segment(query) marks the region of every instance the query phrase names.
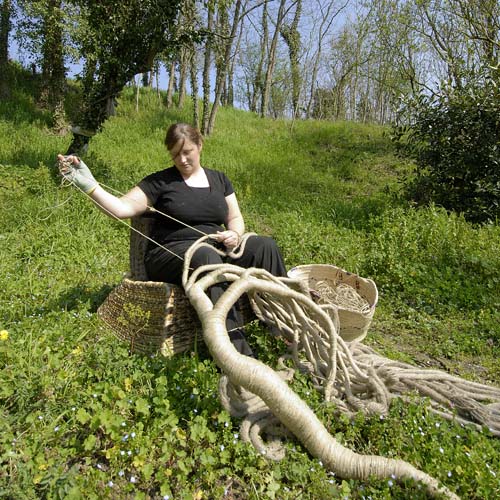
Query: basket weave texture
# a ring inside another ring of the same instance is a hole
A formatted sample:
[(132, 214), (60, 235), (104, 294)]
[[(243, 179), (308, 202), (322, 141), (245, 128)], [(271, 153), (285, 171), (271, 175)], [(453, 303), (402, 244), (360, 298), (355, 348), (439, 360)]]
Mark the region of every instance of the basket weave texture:
[[(197, 339), (202, 339), (202, 331), (200, 322), (196, 313), (185, 294), (183, 288), (173, 284), (162, 282), (148, 281), (144, 260), (148, 240), (132, 229), (130, 235), (130, 272), (113, 290), (99, 308), (97, 312), (98, 316), (118, 338), (130, 344), (132, 351), (147, 353), (159, 352), (166, 357), (192, 349)], [(143, 216), (131, 219), (131, 226), (146, 235), (150, 236), (153, 218)], [(241, 297), (238, 306), (245, 323), (254, 319), (247, 297)]]
[(334, 289), (340, 284), (348, 285), (354, 289), (360, 297), (368, 303), (369, 307), (365, 311), (353, 310), (348, 308), (341, 304), (337, 304), (340, 324), (340, 328), (339, 335), (347, 342), (362, 341), (366, 336), (373, 317), (378, 299), (378, 291), (374, 281), (359, 276), (332, 265), (324, 264), (310, 264), (297, 266), (291, 269), (288, 273), (289, 277), (303, 281), (308, 288), (317, 291), (323, 286), (326, 285)]

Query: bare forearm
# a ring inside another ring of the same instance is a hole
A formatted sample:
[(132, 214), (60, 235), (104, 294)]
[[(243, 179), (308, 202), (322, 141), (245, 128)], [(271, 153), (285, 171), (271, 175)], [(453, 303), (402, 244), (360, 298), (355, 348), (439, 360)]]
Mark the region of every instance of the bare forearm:
[(233, 231), (237, 232), (240, 237), (244, 234), (245, 230), (245, 225), (244, 220), (242, 216), (238, 216), (228, 221), (226, 225), (227, 229)]
[(92, 199), (95, 205), (103, 212), (113, 218), (124, 219), (139, 215), (144, 212), (147, 208), (143, 203), (125, 195), (119, 198), (104, 190), (101, 186), (97, 186), (97, 188), (89, 195)]

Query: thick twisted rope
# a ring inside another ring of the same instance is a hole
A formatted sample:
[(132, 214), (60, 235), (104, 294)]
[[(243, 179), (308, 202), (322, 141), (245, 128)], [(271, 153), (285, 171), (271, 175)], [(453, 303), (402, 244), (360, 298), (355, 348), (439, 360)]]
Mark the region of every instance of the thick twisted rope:
[[(320, 459), (326, 467), (341, 477), (365, 480), (371, 477), (384, 478), (395, 477), (399, 482), (409, 478), (423, 483), (431, 495), (443, 494), (452, 499), (459, 498), (435, 479), (404, 461), (377, 456), (357, 454), (338, 443), (303, 400), (298, 397), (275, 371), (258, 360), (240, 354), (231, 343), (225, 325), (228, 312), (243, 294), (248, 295), (259, 316), (266, 320), (273, 319), (273, 324), (296, 344), (294, 356), (298, 359), (298, 351), (304, 351), (309, 363), (320, 371), (314, 374), (320, 386), (336, 400), (340, 400), (341, 387), (351, 406), (368, 406), (358, 389), (358, 379), (366, 387), (365, 391), (376, 395), (373, 411), (388, 404), (387, 397), (378, 398), (380, 389), (379, 382), (371, 382), (371, 373), (364, 373), (356, 364), (348, 347), (337, 334), (334, 307), (319, 307), (307, 294), (303, 293), (299, 282), (285, 278), (276, 278), (266, 271), (254, 268), (245, 269), (229, 264), (208, 265), (199, 268), (189, 275), (187, 267), (194, 252), (203, 245), (206, 238), (202, 238), (186, 252), (186, 269), (183, 276), (183, 286), (190, 301), (201, 320), (205, 342), (216, 363), (222, 370), (231, 385), (225, 392), (229, 398), (239, 394), (232, 414), (243, 416), (246, 410), (254, 411), (256, 416), (247, 418), (250, 425), (254, 419), (259, 422), (268, 418), (266, 406), (278, 421), (302, 442), (312, 455)], [(206, 292), (209, 287), (222, 282), (231, 283), (214, 306)], [(254, 436), (249, 436), (259, 449), (261, 445)], [(348, 362), (356, 367), (350, 372), (347, 368)], [(273, 304), (272, 308), (263, 307), (269, 302)]]

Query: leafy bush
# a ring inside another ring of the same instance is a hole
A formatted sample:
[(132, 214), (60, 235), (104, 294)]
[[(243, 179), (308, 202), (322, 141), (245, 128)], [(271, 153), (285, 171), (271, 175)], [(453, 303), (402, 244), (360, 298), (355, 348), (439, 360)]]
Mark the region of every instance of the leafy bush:
[(474, 222), (496, 221), (500, 215), (500, 97), (498, 89), (492, 80), (475, 81), (462, 89), (458, 89), (431, 96), (420, 95), (411, 105), (415, 114), (414, 122), (409, 126), (400, 126), (395, 129), (395, 138), (402, 150), (416, 160), (416, 175), (407, 185), (407, 191), (411, 199), (424, 204), (432, 201), (448, 209), (464, 214), (467, 219)]

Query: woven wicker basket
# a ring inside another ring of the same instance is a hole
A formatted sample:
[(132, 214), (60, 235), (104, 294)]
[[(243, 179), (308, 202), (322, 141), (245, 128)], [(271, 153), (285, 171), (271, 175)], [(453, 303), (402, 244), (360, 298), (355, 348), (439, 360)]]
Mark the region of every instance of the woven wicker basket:
[(345, 284), (351, 286), (369, 305), (369, 310), (362, 313), (358, 311), (348, 309), (337, 304), (340, 323), (340, 335), (346, 342), (360, 341), (366, 336), (373, 317), (378, 298), (378, 293), (376, 285), (372, 280), (363, 278), (332, 265), (311, 264), (309, 265), (303, 265), (292, 268), (288, 273), (290, 278), (299, 279), (305, 282), (309, 289), (317, 290), (320, 282), (328, 285), (334, 288), (339, 284)]
[[(148, 240), (132, 229), (130, 235), (130, 272), (110, 294), (98, 309), (97, 315), (111, 330), (116, 336), (130, 345), (132, 351), (147, 353), (159, 352), (163, 355), (169, 356), (192, 349), (197, 339), (202, 339), (201, 325), (197, 315), (181, 287), (169, 283), (148, 281), (144, 260)], [(136, 217), (131, 220), (132, 227), (149, 236), (153, 219), (146, 217)], [(245, 324), (254, 318), (248, 299), (243, 296), (237, 304)]]

